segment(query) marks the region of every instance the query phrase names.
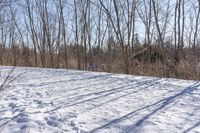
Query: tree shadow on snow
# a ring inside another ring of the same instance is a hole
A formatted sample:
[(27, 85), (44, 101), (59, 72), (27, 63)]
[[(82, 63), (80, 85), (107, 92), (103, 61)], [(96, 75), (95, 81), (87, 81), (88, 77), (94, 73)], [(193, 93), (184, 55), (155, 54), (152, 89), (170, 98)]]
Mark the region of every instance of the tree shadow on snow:
[[(56, 111), (57, 109), (70, 107), (78, 105), (83, 106), (81, 105), (85, 103), (89, 104), (91, 102), (97, 103), (96, 102), (93, 101), (97, 100), (99, 101), (96, 105), (93, 104), (93, 107), (87, 106), (90, 108), (87, 108), (85, 112), (89, 111), (90, 110), (94, 109), (110, 102), (112, 102), (122, 97), (124, 97), (130, 95), (134, 93), (136, 93), (144, 89), (147, 89), (154, 86), (155, 85), (160, 83), (159, 80), (160, 80), (158, 77), (157, 79), (153, 79), (141, 81), (137, 80), (131, 80), (132, 83), (127, 84), (119, 87), (114, 87), (110, 89), (99, 91), (92, 92), (84, 94), (79, 95), (70, 99), (68, 99), (69, 103), (66, 104), (61, 106), (47, 112)], [(117, 96), (116, 94), (123, 93), (121, 92), (125, 93), (125, 94)], [(114, 94), (114, 97), (110, 97), (110, 96)], [(105, 100), (107, 98), (110, 100)], [(98, 104), (99, 102), (101, 103), (99, 104)], [(82, 114), (84, 112), (83, 110)], [(113, 85), (113, 82), (112, 83)]]
[[(150, 105), (148, 105), (139, 109), (133, 111), (119, 118), (113, 120), (107, 123), (106, 124), (96, 128), (89, 132), (93, 133), (104, 128), (106, 128), (114, 124), (117, 124), (126, 119), (134, 115), (140, 111), (147, 109), (151, 107), (156, 107), (151, 112), (135, 122), (134, 124), (128, 127), (126, 127), (125, 132), (130, 132), (137, 131), (143, 126), (144, 122), (148, 120), (148, 118), (149, 118), (154, 115), (159, 111), (162, 110), (170, 104), (174, 102), (178, 99), (179, 99), (185, 95), (194, 91), (195, 90), (197, 90), (200, 85), (199, 83), (195, 83), (195, 84), (185, 88), (178, 93), (174, 95), (170, 96), (159, 101)], [(200, 125), (200, 123), (197, 123), (192, 127), (187, 130), (190, 130), (195, 127), (199, 125)]]
[(200, 121), (198, 122), (183, 132), (183, 133), (187, 133), (194, 129), (195, 128), (199, 126), (200, 126)]

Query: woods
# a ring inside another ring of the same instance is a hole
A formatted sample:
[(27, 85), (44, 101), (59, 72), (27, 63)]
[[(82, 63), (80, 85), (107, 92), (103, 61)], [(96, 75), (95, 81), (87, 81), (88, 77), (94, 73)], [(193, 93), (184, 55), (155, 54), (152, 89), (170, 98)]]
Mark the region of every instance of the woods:
[(36, 67), (59, 68), (98, 71), (152, 76), (169, 77), (173, 77), (185, 79), (195, 79), (200, 80), (200, 38), (199, 34), (200, 0), (191, 1), (181, 0), (172, 1), (168, 0), (126, 0), (122, 1), (118, 0), (85, 0), (51, 0), (24, 0), (26, 1), (18, 0), (11, 1), (5, 0), (0, 0), (0, 65), (6, 65)]

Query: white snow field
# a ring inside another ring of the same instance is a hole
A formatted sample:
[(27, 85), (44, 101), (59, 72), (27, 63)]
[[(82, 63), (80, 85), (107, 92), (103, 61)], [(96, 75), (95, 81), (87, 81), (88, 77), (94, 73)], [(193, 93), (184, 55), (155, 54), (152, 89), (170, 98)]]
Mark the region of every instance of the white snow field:
[[(174, 79), (166, 79), (151, 77), (135, 76), (105, 73), (104, 73), (57, 69), (25, 68), (16, 68), (13, 75), (17, 75), (23, 73), (17, 80), (10, 85), (8, 89), (0, 93), (0, 133), (85, 133), (135, 133), (139, 132), (144, 133), (173, 133), (200, 132), (200, 82), (196, 81), (190, 81)], [(0, 70), (4, 72), (12, 68), (6, 67), (0, 67)], [(5, 74), (0, 75), (4, 76)]]

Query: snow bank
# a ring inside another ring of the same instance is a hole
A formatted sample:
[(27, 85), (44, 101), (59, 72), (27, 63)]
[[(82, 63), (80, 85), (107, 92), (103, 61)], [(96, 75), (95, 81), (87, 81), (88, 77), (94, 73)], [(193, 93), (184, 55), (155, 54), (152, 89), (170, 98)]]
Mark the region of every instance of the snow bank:
[[(107, 73), (98, 73), (82, 71), (49, 69), (29, 68), (17, 68), (15, 71), (16, 74), (25, 73), (14, 82), (13, 82), (9, 89), (0, 93), (0, 133), (59, 133), (63, 132), (78, 133), (112, 133), (153, 132), (200, 132), (200, 82), (196, 81), (190, 81), (174, 79), (164, 79), (152, 77), (133, 76)], [(1, 67), (0, 70), (8, 70), (8, 67)]]

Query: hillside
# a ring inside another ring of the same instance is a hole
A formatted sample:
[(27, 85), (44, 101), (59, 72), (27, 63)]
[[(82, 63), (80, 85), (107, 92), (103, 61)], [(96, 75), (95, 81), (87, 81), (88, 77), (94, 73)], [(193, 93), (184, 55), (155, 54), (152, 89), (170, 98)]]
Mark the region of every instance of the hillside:
[[(0, 132), (3, 133), (59, 133), (63, 132), (78, 133), (83, 133), (87, 132), (96, 133), (115, 133), (150, 132), (200, 132), (200, 82), (196, 81), (190, 81), (174, 79), (165, 79), (153, 77), (148, 77), (124, 75), (107, 73), (88, 72), (84, 71), (67, 70), (32, 68), (16, 68), (13, 75), (23, 74), (9, 86), (10, 88), (0, 93)], [(7, 71), (10, 67), (0, 67), (0, 71)]]

